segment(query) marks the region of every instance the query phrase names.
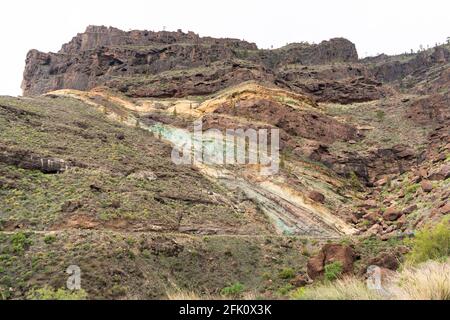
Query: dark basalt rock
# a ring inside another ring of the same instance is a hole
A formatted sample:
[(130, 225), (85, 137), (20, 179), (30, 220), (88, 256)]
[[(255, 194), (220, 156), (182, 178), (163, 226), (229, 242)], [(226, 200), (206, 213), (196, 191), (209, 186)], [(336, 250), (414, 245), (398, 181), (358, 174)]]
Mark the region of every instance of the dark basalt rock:
[(54, 174), (63, 172), (73, 166), (72, 163), (66, 161), (62, 159), (50, 157), (45, 157), (33, 154), (28, 151), (24, 150), (19, 150), (0, 145), (0, 162), (9, 165), (13, 165), (23, 169), (30, 170), (38, 170), (46, 174)]

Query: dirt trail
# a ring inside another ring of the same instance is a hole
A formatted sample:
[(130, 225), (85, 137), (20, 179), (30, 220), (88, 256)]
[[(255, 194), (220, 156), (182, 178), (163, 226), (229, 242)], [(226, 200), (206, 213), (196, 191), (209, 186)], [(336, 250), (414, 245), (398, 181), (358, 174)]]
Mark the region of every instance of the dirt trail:
[[(263, 211), (273, 223), (279, 234), (305, 236), (319, 238), (334, 238), (354, 234), (357, 230), (338, 217), (334, 215), (324, 206), (307, 202), (303, 196), (285, 184), (276, 183), (269, 178), (262, 179), (251, 174), (244, 176), (227, 169), (222, 166), (218, 167), (213, 165), (199, 164), (194, 165), (207, 177), (219, 183), (229, 190), (239, 189)], [(157, 134), (164, 140), (168, 141), (176, 147), (181, 147), (187, 139), (191, 139), (192, 135), (189, 131), (160, 123), (149, 125), (143, 124), (133, 116), (132, 112), (141, 111), (139, 107), (123, 99), (116, 97), (111, 98), (105, 94), (97, 92), (88, 93), (71, 90), (61, 90), (50, 94), (72, 97), (78, 99), (103, 111), (111, 118), (126, 124), (134, 126), (138, 125), (142, 128)], [(97, 102), (92, 102), (92, 96), (100, 95), (105, 99), (121, 106), (123, 110), (128, 111), (128, 116), (117, 115), (115, 111)]]

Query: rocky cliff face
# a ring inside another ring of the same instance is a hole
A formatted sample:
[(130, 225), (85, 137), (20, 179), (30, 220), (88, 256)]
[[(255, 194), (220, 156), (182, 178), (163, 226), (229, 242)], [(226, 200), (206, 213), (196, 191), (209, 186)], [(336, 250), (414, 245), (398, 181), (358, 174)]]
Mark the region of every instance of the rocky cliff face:
[[(199, 37), (196, 33), (137, 31), (124, 32), (118, 29), (94, 26), (89, 26), (85, 32), (77, 35), (57, 53), (43, 53), (32, 49), (27, 56), (22, 88), (25, 95), (36, 95), (63, 88), (86, 90), (112, 82), (112, 87), (133, 88), (133, 80), (154, 83), (155, 76), (167, 71), (171, 73), (160, 76), (175, 82), (184, 81), (192, 82), (193, 87), (201, 87), (198, 92), (189, 85), (187, 92), (154, 86), (143, 93), (149, 96), (167, 96), (171, 94), (177, 95), (210, 93), (228, 86), (230, 81), (225, 80), (223, 85), (216, 85), (230, 74), (234, 83), (248, 80), (273, 81), (273, 74), (278, 68), (291, 64), (312, 65), (345, 62), (355, 62), (358, 58), (354, 44), (345, 39), (334, 39), (315, 45), (303, 44), (292, 44), (276, 50), (259, 50), (255, 44), (235, 39), (218, 39), (207, 37)], [(212, 83), (212, 87), (205, 89), (204, 83)], [(143, 92), (136, 94), (141, 97)]]
[(362, 62), (366, 64), (369, 68), (374, 77), (380, 81), (387, 82), (391, 82), (401, 80), (409, 76), (416, 77), (420, 77), (422, 73), (434, 68), (445, 65), (450, 62), (450, 47), (445, 45), (441, 46), (438, 46), (432, 49), (414, 54), (406, 54), (395, 56), (380, 55), (376, 57), (363, 59)]

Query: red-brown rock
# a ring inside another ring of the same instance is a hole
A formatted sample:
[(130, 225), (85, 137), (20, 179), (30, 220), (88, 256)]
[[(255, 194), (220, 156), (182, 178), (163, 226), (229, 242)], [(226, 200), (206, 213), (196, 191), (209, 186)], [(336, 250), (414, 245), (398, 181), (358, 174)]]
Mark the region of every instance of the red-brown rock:
[(418, 209), (417, 205), (413, 204), (415, 205), (412, 205), (406, 208), (401, 212), (406, 215), (407, 215), (412, 213)]
[(354, 251), (351, 247), (339, 244), (325, 244), (322, 248), (318, 255), (314, 257), (310, 258), (307, 264), (307, 273), (310, 278), (314, 280), (322, 276), (323, 276), (325, 266), (334, 262), (338, 262), (342, 263), (343, 269), (343, 273), (349, 273), (353, 271), (353, 264), (355, 260), (355, 255)]
[(308, 276), (307, 274), (300, 274), (290, 281), (290, 284), (297, 288), (302, 287), (306, 285), (311, 283), (312, 281)]
[(444, 180), (449, 178), (450, 176), (450, 165), (443, 165), (440, 169), (436, 171), (431, 173), (428, 178), (429, 180), (434, 181)]
[(399, 219), (402, 214), (397, 208), (393, 207), (389, 207), (391, 208), (386, 209), (385, 213), (384, 211), (383, 218), (387, 221), (395, 221)]
[(323, 204), (325, 201), (325, 197), (322, 193), (315, 191), (311, 191), (308, 195), (308, 197), (312, 200), (316, 202), (321, 203)]
[(421, 183), (421, 187), (424, 192), (431, 192), (433, 190), (433, 186), (431, 182), (427, 180), (423, 180)]
[(450, 202), (447, 202), (446, 204), (439, 208), (440, 213), (445, 215), (446, 214), (450, 213)]

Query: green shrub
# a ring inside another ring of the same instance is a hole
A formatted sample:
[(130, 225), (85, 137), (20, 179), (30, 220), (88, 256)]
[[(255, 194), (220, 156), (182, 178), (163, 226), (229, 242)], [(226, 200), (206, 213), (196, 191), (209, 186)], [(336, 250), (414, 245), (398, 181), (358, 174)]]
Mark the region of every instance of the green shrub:
[(341, 276), (343, 270), (343, 266), (341, 262), (333, 262), (333, 263), (325, 265), (324, 270), (325, 268), (325, 279), (329, 281), (333, 281), (337, 279)]
[(44, 237), (44, 242), (47, 244), (51, 244), (55, 242), (56, 240), (56, 236), (54, 235), (48, 235)]
[(433, 227), (429, 226), (426, 227), (417, 233), (414, 239), (408, 240), (407, 242), (412, 248), (407, 257), (406, 261), (413, 264), (416, 264), (430, 260), (442, 260), (450, 255), (450, 217), (445, 217), (440, 223)]
[(282, 296), (285, 296), (294, 289), (294, 286), (290, 284), (288, 284), (282, 287), (277, 290), (278, 294)]
[(379, 121), (382, 121), (385, 117), (385, 112), (381, 110), (377, 110), (376, 115), (376, 116)]
[(32, 289), (27, 295), (27, 300), (87, 300), (87, 293), (83, 290), (71, 291), (61, 288), (56, 290), (48, 287), (46, 287), (39, 289)]
[(21, 232), (18, 232), (13, 235), (11, 239), (12, 248), (13, 252), (17, 253), (19, 254), (24, 252), (32, 243), (32, 242), (25, 233)]
[(295, 277), (295, 271), (291, 268), (286, 268), (279, 272), (279, 278), (282, 279), (291, 279)]
[(305, 287), (300, 287), (292, 292), (290, 296), (291, 296), (292, 299), (297, 300), (303, 300), (305, 295), (307, 291), (307, 288)]
[(221, 295), (228, 296), (237, 296), (241, 294), (245, 289), (244, 285), (238, 282), (230, 286), (226, 287), (221, 290)]
[(419, 188), (420, 188), (420, 184), (412, 184), (414, 185), (407, 186), (407, 187), (405, 191), (406, 195), (408, 195), (416, 193)]
[(349, 182), (351, 187), (357, 190), (363, 190), (363, 187), (356, 173), (352, 171), (349, 176)]
[(6, 299), (10, 298), (11, 294), (9, 290), (8, 289), (8, 288), (0, 286), (0, 300), (8, 300)]

